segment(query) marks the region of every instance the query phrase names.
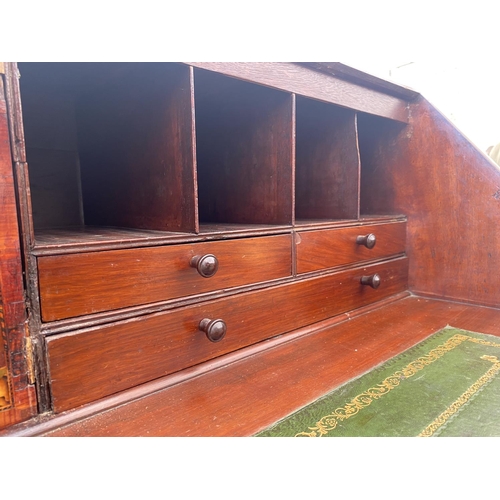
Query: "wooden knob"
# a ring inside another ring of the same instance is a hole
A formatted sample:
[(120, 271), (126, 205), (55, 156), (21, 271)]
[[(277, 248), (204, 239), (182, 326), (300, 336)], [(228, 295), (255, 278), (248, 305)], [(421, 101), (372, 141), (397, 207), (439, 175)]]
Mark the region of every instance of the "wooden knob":
[(376, 289), (380, 286), (381, 282), (381, 278), (380, 278), (379, 274), (375, 274), (371, 276), (362, 276), (360, 281), (362, 285), (367, 285), (375, 289)]
[(221, 319), (217, 319), (213, 320), (206, 318), (201, 320), (199, 324), (199, 329), (206, 333), (207, 338), (212, 342), (217, 342), (223, 339), (226, 333), (227, 329), (226, 323)]
[(366, 248), (371, 249), (375, 246), (376, 242), (376, 236), (371, 233), (365, 236), (357, 236), (356, 241), (357, 245), (364, 245)]
[(203, 277), (207, 278), (211, 277), (216, 274), (219, 266), (218, 260), (213, 254), (207, 254), (202, 256), (193, 256), (190, 262), (190, 266), (195, 268), (199, 274)]

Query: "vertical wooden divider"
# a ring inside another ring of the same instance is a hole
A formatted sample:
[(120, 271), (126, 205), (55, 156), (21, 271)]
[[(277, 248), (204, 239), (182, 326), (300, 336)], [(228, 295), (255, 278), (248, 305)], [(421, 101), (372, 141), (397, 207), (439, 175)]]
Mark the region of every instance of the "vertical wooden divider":
[[(292, 105), (291, 114), (291, 173), (292, 182), (291, 187), (291, 194), (292, 204), (291, 208), (292, 212), (291, 214), (292, 218), (292, 227), (295, 227), (296, 219), (296, 145), (296, 94), (292, 94), (291, 107)], [(292, 231), (292, 275), (297, 277), (297, 252), (296, 233)]]
[(355, 113), (354, 119), (355, 125), (355, 135), (357, 154), (357, 161), (358, 165), (357, 172), (357, 214), (356, 218), (359, 219), (361, 218), (361, 186), (362, 178), (361, 180), (362, 171), (361, 158), (359, 142), (358, 117), (358, 113)]
[(194, 73), (194, 68), (189, 65), (189, 78), (190, 100), (191, 131), (190, 135), (191, 139), (192, 161), (192, 170), (193, 184), (192, 186), (193, 190), (191, 199), (193, 208), (193, 229), (197, 235), (200, 231), (199, 208), (199, 199), (197, 158), (196, 139), (196, 117), (195, 96)]

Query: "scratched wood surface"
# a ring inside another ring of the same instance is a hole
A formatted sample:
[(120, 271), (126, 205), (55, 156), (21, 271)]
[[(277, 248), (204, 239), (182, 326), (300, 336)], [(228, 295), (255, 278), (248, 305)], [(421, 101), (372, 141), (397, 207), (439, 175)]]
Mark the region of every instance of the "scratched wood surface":
[(9, 402), (0, 409), (0, 428), (8, 426), (28, 418), (36, 413), (36, 400), (33, 387), (30, 383), (26, 358), (25, 327), (26, 318), (22, 274), (22, 270), (18, 223), (12, 161), (5, 94), (4, 79), (0, 75), (0, 210), (2, 215), (0, 220), (0, 350), (4, 351), (4, 360), (0, 359), (0, 368), (8, 369), (8, 374), (2, 376), (2, 391), (8, 394)]

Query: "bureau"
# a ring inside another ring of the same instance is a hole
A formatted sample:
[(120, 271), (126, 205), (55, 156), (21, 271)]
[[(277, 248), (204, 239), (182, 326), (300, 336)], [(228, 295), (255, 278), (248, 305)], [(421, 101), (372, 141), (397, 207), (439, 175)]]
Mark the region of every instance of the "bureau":
[(17, 163), (24, 243), (39, 412), (57, 415), (166, 377), (265, 342), (404, 292), (408, 287), (408, 260), (406, 256), (406, 216), (396, 213), (364, 213), (361, 188), (365, 149), (369, 149), (376, 129), (358, 126), (374, 110), (379, 120), (403, 123), (408, 120), (399, 98), (390, 98), (396, 110), (382, 106), (370, 111), (339, 103), (338, 96), (315, 89), (309, 92), (185, 63), (21, 63), (14, 68), (20, 76), (12, 90), (20, 112), (16, 116), (23, 143), (23, 160)]
[[(333, 63), (8, 63), (4, 72), (4, 152), (9, 148), (12, 193), (21, 235), (16, 252), (18, 277), (19, 307), (16, 347), (7, 349), (18, 362), (9, 383), (24, 399), (17, 405), (24, 409), (8, 423), (53, 422), (51, 428), (133, 403), (185, 380), (201, 389), (205, 375), (220, 367), (233, 366), (238, 379), (237, 359), (259, 362), (258, 354), (301, 338), (416, 293), (483, 304), (497, 301), (468, 269), (461, 245), (446, 245), (460, 229), (451, 211), (446, 223), (431, 217), (456, 207), (425, 201), (420, 190), (430, 174), (423, 154), (429, 109), (417, 93)], [(166, 424), (157, 415), (150, 425), (158, 429)], [(465, 275), (454, 281), (451, 268)], [(297, 366), (297, 371), (313, 369), (307, 364)], [(434, 276), (432, 286), (425, 285), (428, 275)]]

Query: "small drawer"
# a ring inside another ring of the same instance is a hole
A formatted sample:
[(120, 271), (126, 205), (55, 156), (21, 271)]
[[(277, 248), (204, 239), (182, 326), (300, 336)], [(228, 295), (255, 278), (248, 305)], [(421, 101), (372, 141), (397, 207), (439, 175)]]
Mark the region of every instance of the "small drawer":
[(378, 259), (393, 256), (405, 252), (406, 238), (406, 222), (398, 222), (394, 223), (376, 224), (344, 228), (308, 231), (303, 231), (296, 234), (296, 248), (297, 270), (298, 274), (311, 272), (366, 260)]
[[(377, 301), (407, 289), (408, 258), (399, 258), (384, 263), (361, 267), (328, 275), (275, 286), (134, 319), (47, 338), (47, 344), (53, 404), (57, 413), (98, 399), (181, 370), (258, 342), (317, 322)], [(213, 331), (208, 333), (201, 330), (209, 326), (209, 321), (222, 320), (226, 327), (225, 337), (216, 342), (209, 340), (208, 335), (216, 336), (223, 331), (221, 322), (212, 323)], [(376, 274), (380, 279), (380, 286), (375, 289), (368, 285), (362, 285), (360, 280), (373, 278)]]
[[(38, 261), (39, 284), (42, 320), (46, 322), (151, 303), (287, 277), (291, 275), (291, 235), (274, 236), (146, 248), (83, 253), (40, 257)], [(214, 255), (218, 265), (214, 275), (215, 263)]]

